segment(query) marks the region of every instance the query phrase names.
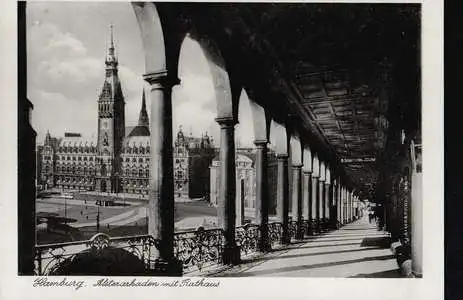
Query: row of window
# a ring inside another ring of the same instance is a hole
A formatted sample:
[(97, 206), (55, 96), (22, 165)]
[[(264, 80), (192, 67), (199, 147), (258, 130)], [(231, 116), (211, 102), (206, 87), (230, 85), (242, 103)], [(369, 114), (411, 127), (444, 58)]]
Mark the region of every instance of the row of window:
[[(125, 159), (125, 162), (131, 162), (129, 161), (136, 162), (137, 162), (137, 158), (135, 157), (134, 156), (131, 160), (129, 157), (126, 157)], [(138, 160), (139, 163), (143, 163), (144, 159), (147, 162), (149, 162), (149, 158), (146, 157), (146, 158), (139, 157)], [(124, 160), (123, 158), (122, 158), (121, 159), (123, 162)]]
[[(88, 156), (90, 157), (84, 156), (71, 156), (73, 157), (67, 156), (58, 156), (58, 159), (62, 160), (77, 161), (92, 161), (94, 160), (93, 156)], [(148, 162), (149, 162), (149, 158), (148, 157), (142, 158), (144, 157), (139, 157), (138, 160), (139, 163)], [(137, 158), (135, 157), (134, 156), (131, 160), (129, 157), (125, 157), (125, 162), (131, 162), (129, 161), (136, 162), (137, 162)], [(52, 158), (48, 156), (45, 156), (44, 158), (45, 160), (50, 159)], [(121, 157), (121, 161), (124, 161), (123, 157), (122, 159)], [(95, 161), (97, 161), (97, 158), (95, 158)]]
[(76, 146), (72, 147), (59, 147), (58, 150), (59, 153), (95, 153), (97, 152), (97, 148), (93, 146)]
[(146, 146), (135, 147), (137, 146), (132, 147), (128, 146), (130, 147), (123, 147), (122, 149), (122, 153), (132, 154), (149, 154), (150, 152), (150, 146)]

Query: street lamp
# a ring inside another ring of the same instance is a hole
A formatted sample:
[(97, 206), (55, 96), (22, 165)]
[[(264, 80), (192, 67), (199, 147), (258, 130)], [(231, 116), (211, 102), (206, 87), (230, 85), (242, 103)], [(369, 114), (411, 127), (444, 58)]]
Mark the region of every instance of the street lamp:
[(96, 224), (96, 229), (98, 233), (100, 229), (100, 211), (99, 207), (100, 207), (98, 204), (97, 209)]

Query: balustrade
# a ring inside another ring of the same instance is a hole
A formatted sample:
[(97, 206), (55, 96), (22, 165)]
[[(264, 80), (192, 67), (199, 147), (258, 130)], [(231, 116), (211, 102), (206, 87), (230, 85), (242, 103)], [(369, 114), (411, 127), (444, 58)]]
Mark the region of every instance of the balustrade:
[[(36, 245), (35, 266), (35, 275), (60, 275), (63, 265), (70, 265), (82, 253), (88, 253), (97, 257), (106, 249), (115, 249), (124, 250), (138, 258), (144, 266), (146, 275), (153, 271), (159, 248), (159, 241), (148, 235), (141, 235), (122, 237), (111, 237), (100, 232), (89, 240), (73, 242), (41, 245)], [(184, 272), (201, 271), (207, 267), (222, 264), (225, 241), (224, 231), (220, 228), (212, 229), (205, 229), (201, 227), (196, 230), (180, 232), (176, 232), (173, 239), (174, 245), (174, 256), (183, 263)], [(260, 226), (256, 224), (246, 224), (246, 225), (235, 228), (236, 240), (237, 244), (240, 248), (240, 256), (247, 256), (259, 251)], [(283, 233), (282, 223), (278, 222), (268, 223), (268, 230), (269, 244), (273, 247), (281, 244)], [(289, 224), (289, 230), (291, 238), (296, 238), (298, 225), (296, 220), (291, 220)], [(308, 233), (310, 220), (303, 220), (303, 227)]]
[(142, 262), (148, 271), (153, 261), (153, 254), (155, 254), (155, 250), (158, 246), (158, 241), (149, 235), (140, 235), (124, 237), (116, 237), (112, 238), (105, 234), (99, 233), (89, 240), (85, 241), (39, 245), (35, 247), (36, 251), (34, 260), (35, 266), (35, 275), (59, 275), (59, 268), (66, 264), (70, 264), (82, 253), (88, 252), (93, 255), (98, 256), (104, 249), (115, 248), (124, 250), (134, 255)]
[(255, 224), (247, 224), (236, 228), (236, 240), (237, 244), (240, 248), (241, 256), (245, 256), (258, 251), (258, 248), (260, 236), (260, 226)]
[(193, 270), (195, 266), (200, 271), (204, 266), (216, 263), (220, 263), (222, 258), (222, 253), (224, 242), (224, 235), (222, 229), (210, 229), (206, 230), (201, 227), (197, 231), (178, 232), (174, 234), (174, 254), (176, 258), (183, 262), (184, 270)]

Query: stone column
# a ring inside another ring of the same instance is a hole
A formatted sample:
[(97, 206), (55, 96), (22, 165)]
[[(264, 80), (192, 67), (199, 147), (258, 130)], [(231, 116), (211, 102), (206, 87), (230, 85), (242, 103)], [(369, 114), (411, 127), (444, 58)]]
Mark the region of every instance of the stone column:
[(34, 275), (34, 262), (36, 238), (36, 187), (35, 183), (36, 177), (36, 133), (31, 124), (31, 116), (33, 108), (33, 104), (27, 99), (27, 64), (26, 41), (26, 2), (18, 2), (18, 52), (19, 62), (18, 69), (19, 73), (18, 83), (20, 87), (18, 93), (18, 178), (17, 219), (18, 237), (17, 245), (18, 249), (18, 275)]
[(268, 168), (267, 157), (267, 141), (255, 141), (254, 143), (256, 146), (256, 221), (260, 226), (260, 230), (259, 251), (264, 252), (271, 250), (269, 238), (268, 219), (269, 210), (268, 203), (269, 205), (268, 186), (268, 179), (267, 172)]
[(288, 154), (278, 154), (277, 157), (278, 168), (277, 195), (278, 214), (279, 220), (282, 224), (282, 237), (281, 244), (289, 244), (291, 239), (289, 232), (288, 222), (289, 222), (288, 214), (289, 210), (289, 197), (288, 174)]
[(319, 191), (318, 195), (319, 199), (318, 201), (319, 221), (319, 231), (323, 231), (325, 228), (325, 203), (325, 192), (326, 192), (324, 188), (324, 180), (321, 176), (319, 179)]
[(414, 162), (412, 167), (411, 182), (411, 247), (412, 269), (413, 276), (422, 277), (422, 260), (423, 256), (422, 252), (423, 248), (423, 232), (422, 228), (423, 224), (423, 218), (422, 176), (421, 147), (416, 147), (412, 142), (412, 159)]
[(330, 209), (332, 198), (332, 194), (331, 185), (329, 181), (325, 181), (324, 189), (325, 191), (325, 198), (324, 205), (325, 203), (324, 212), (324, 217), (326, 221), (325, 222), (326, 229), (329, 229), (330, 227), (331, 222), (330, 221)]
[(341, 193), (340, 197), (341, 203), (341, 225), (342, 225), (346, 224), (346, 209), (345, 198), (346, 190), (343, 185), (342, 187), (341, 185)]
[(219, 223), (224, 231), (225, 243), (223, 251), (223, 264), (238, 264), (240, 260), (240, 250), (236, 243), (235, 235), (236, 215), (236, 179), (235, 156), (235, 140), (234, 133), (236, 121), (231, 118), (217, 118), (216, 121), (221, 127), (220, 134), (220, 178), (219, 201)]
[(339, 228), (342, 223), (342, 207), (341, 194), (341, 190), (342, 192), (340, 181), (337, 181), (336, 189), (337, 191), (336, 197), (337, 209), (337, 222), (336, 226)]
[(312, 234), (318, 233), (319, 231), (319, 218), (320, 218), (318, 206), (319, 198), (319, 191), (318, 178), (319, 177), (314, 174), (312, 176), (312, 187), (311, 208), (311, 217), (312, 221), (311, 224)]
[(150, 156), (150, 176), (149, 193), (148, 216), (148, 231), (150, 235), (159, 240), (159, 255), (155, 262), (154, 267), (157, 272), (168, 275), (180, 275), (182, 272), (181, 262), (174, 257), (174, 246), (173, 242), (174, 232), (174, 202), (172, 128), (172, 100), (171, 95), (173, 86), (179, 83), (179, 79), (170, 77), (165, 70), (160, 72), (145, 74), (144, 78), (150, 85), (148, 97), (151, 101), (151, 106), (150, 143), (151, 147)]
[(311, 195), (312, 189), (311, 187), (312, 183), (311, 176), (311, 172), (309, 171), (303, 171), (303, 182), (302, 187), (303, 185), (302, 200), (303, 204), (302, 211), (302, 217), (305, 222), (306, 222), (305, 227), (305, 234), (309, 235), (311, 232)]
[(350, 223), (351, 221), (351, 193), (348, 189), (347, 194), (347, 222)]
[(302, 190), (301, 173), (302, 165), (300, 164), (297, 165), (293, 164), (292, 166), (293, 174), (292, 181), (293, 185), (292, 192), (293, 214), (293, 220), (297, 221), (297, 226), (296, 239), (304, 239), (304, 233), (302, 213)]

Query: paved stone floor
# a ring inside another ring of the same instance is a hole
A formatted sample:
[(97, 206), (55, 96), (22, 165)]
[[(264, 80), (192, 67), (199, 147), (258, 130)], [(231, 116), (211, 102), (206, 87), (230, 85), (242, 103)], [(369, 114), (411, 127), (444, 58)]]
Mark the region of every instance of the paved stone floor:
[(265, 255), (247, 260), (243, 260), (243, 264), (215, 275), (219, 277), (242, 277), (253, 276), (268, 277), (272, 276), (293, 277), (363, 277), (384, 278), (401, 277), (397, 263), (389, 247), (389, 238), (387, 233), (378, 231), (374, 225), (369, 223), (367, 218), (362, 218), (337, 230), (315, 237), (308, 238), (303, 241), (297, 241), (288, 248), (284, 249), (277, 249)]

